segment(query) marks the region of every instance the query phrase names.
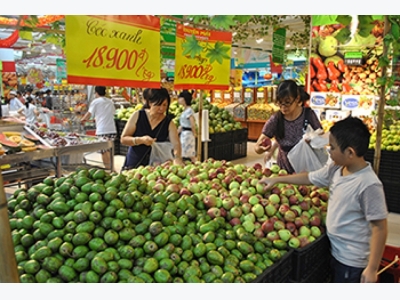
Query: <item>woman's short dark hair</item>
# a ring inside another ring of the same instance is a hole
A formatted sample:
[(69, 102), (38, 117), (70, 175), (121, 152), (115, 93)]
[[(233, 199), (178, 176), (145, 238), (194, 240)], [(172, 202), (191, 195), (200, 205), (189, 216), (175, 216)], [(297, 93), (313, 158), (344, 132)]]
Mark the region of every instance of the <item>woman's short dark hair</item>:
[(150, 104), (157, 106), (161, 105), (166, 99), (167, 101), (167, 112), (168, 112), (171, 100), (168, 90), (165, 88), (162, 88), (158, 89), (150, 89), (148, 99), (146, 99), (146, 103), (145, 107), (148, 108), (150, 107)]
[(178, 96), (178, 98), (183, 98), (186, 104), (186, 105), (190, 106), (192, 101), (193, 95), (193, 91), (192, 91), (185, 90), (181, 92)]

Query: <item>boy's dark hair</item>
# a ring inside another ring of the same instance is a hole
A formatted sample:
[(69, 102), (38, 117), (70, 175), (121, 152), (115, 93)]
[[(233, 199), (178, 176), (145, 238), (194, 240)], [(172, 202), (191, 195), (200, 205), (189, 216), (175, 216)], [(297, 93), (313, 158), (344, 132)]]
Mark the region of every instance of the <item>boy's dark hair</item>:
[(50, 88), (49, 90), (48, 88), (45, 92), (45, 94), (50, 94), (51, 92)]
[[(298, 86), (294, 80), (283, 80), (278, 86), (276, 92), (276, 102), (278, 103), (293, 102), (298, 96), (304, 107), (305, 102), (310, 99), (310, 95), (304, 90), (304, 86)], [(284, 122), (284, 117), (281, 111), (278, 111), (277, 114), (278, 118), (277, 123), (277, 137), (283, 139), (285, 135)]]
[(96, 86), (95, 88), (95, 92), (100, 96), (105, 96), (106, 94), (106, 87), (104, 86)]
[(352, 117), (350, 116), (342, 120), (338, 121), (331, 127), (330, 132), (335, 139), (342, 153), (349, 147), (353, 148), (355, 151), (357, 156), (361, 157), (365, 155), (368, 149), (371, 135), (367, 127), (360, 118)]
[(187, 90), (183, 90), (178, 96), (178, 98), (183, 98), (186, 104), (186, 105), (190, 106), (192, 101), (193, 95), (193, 91), (191, 92)]
[(165, 101), (163, 100), (167, 100), (167, 112), (168, 114), (171, 99), (168, 91), (166, 88), (162, 88), (158, 89), (150, 89), (148, 99), (146, 99), (146, 103), (145, 107), (148, 108), (150, 107), (150, 103), (156, 106), (162, 105), (161, 104)]

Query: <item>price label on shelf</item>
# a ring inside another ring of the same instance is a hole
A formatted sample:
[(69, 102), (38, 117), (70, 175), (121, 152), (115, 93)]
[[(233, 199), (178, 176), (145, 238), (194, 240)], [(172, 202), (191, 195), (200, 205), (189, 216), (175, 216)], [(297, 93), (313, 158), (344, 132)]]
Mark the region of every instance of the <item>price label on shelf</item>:
[(67, 71), (68, 83), (114, 86), (160, 88), (160, 22), (159, 18), (147, 15), (139, 16), (120, 15), (118, 16), (110, 15), (104, 16), (66, 15), (66, 38), (68, 42), (66, 47)]

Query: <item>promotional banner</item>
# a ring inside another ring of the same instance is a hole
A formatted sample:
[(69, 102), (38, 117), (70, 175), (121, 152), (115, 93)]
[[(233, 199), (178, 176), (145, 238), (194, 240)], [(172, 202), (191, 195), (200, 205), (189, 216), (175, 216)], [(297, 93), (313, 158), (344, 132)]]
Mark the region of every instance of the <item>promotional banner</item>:
[(115, 16), (111, 15), (103, 16), (66, 15), (66, 55), (68, 67), (67, 76), (69, 83), (96, 85), (151, 88), (160, 88), (160, 19), (149, 15), (137, 16), (121, 15)]
[[(176, 26), (177, 22), (175, 20), (167, 19), (164, 22), (163, 20), (160, 30), (162, 44), (161, 47), (161, 55), (163, 59), (174, 59), (175, 57), (175, 53), (176, 31)], [(173, 16), (182, 19), (184, 17), (181, 15), (177, 16)]]
[(286, 42), (286, 29), (284, 28), (277, 28), (273, 33), (273, 39), (272, 58), (272, 62), (279, 64), (282, 64), (284, 61), (284, 57)]
[(57, 58), (56, 61), (56, 77), (58, 81), (60, 81), (67, 78), (66, 61), (67, 60), (63, 59)]
[(174, 89), (195, 89), (218, 90), (228, 90), (230, 81), (230, 75), (232, 32), (225, 32), (202, 30), (184, 26), (180, 24), (177, 27), (176, 50), (175, 75)]

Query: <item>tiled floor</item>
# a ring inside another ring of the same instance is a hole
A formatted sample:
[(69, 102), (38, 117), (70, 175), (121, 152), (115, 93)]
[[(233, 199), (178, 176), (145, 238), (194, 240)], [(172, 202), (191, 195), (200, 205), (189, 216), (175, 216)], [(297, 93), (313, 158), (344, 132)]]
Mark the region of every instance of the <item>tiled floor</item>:
[[(400, 214), (394, 213), (389, 213), (388, 222), (389, 232), (387, 240), (387, 244), (390, 245), (400, 247)], [(235, 163), (239, 163), (244, 164), (248, 166), (252, 166), (256, 163), (260, 163), (263, 164), (263, 156), (259, 155), (254, 152), (254, 143), (248, 142), (247, 157), (233, 161)], [(100, 154), (96, 153), (92, 153), (90, 154), (86, 154), (85, 157), (88, 163), (95, 165), (103, 166)], [(114, 161), (116, 170), (120, 171), (124, 161), (125, 157), (120, 155), (116, 155)]]

